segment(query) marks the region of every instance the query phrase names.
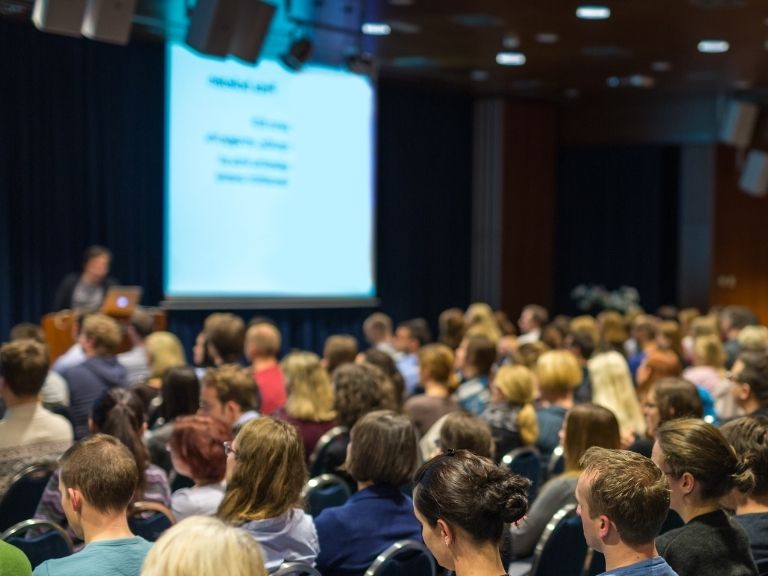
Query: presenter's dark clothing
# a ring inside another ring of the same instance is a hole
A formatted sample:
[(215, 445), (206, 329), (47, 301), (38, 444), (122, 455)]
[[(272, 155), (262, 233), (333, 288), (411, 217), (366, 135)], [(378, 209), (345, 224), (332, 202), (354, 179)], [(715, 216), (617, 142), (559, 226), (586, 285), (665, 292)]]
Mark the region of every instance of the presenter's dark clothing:
[[(72, 309), (76, 308), (74, 300), (75, 292), (81, 277), (81, 273), (73, 273), (67, 275), (61, 282), (56, 292), (53, 304), (53, 311), (57, 311), (65, 309)], [(108, 288), (119, 284), (115, 278), (107, 277), (102, 283), (97, 286), (101, 294), (98, 305), (89, 311), (96, 311), (101, 304)]]
[(394, 486), (378, 484), (357, 492), (342, 506), (325, 509), (314, 519), (320, 545), (320, 553), (317, 558), (317, 567), (324, 576), (362, 576), (378, 555), (396, 541), (406, 539), (421, 541), (421, 527), (414, 514), (412, 500)]
[(761, 575), (768, 575), (768, 513), (750, 513), (748, 514), (736, 515), (734, 518), (746, 532), (749, 539), (753, 558)]
[(82, 363), (67, 369), (63, 375), (69, 388), (70, 400), (69, 412), (73, 427), (75, 440), (79, 440), (88, 434), (88, 418), (92, 410), (94, 402), (107, 390), (114, 387), (127, 387), (127, 370), (117, 361), (116, 357), (100, 357), (96, 356), (88, 359)]
[(662, 534), (655, 540), (658, 552), (680, 576), (756, 576), (758, 573), (750, 551), (750, 545), (746, 532), (721, 509), (693, 518), (684, 526)]

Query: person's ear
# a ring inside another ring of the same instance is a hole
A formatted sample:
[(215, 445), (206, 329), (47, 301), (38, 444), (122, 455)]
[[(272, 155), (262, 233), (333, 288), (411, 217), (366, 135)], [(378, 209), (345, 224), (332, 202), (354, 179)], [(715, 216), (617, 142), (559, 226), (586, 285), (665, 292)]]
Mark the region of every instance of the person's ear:
[(441, 538), (446, 546), (450, 546), (454, 542), (455, 534), (450, 525), (442, 519), (437, 519), (437, 528), (439, 529)]
[(70, 501), (72, 507), (74, 511), (80, 513), (82, 509), (83, 501), (82, 495), (80, 491), (76, 489), (72, 488), (67, 488), (67, 494)]
[(694, 490), (696, 483), (694, 476), (688, 472), (683, 472), (680, 478), (680, 485), (682, 490), (685, 495), (690, 494)]
[(747, 383), (736, 383), (738, 399), (745, 401), (749, 399), (752, 393), (751, 389), (751, 385)]
[(610, 530), (612, 526), (611, 520), (605, 515), (600, 515), (598, 518), (598, 524), (597, 526), (598, 530), (598, 534), (601, 540), (605, 540), (609, 534)]

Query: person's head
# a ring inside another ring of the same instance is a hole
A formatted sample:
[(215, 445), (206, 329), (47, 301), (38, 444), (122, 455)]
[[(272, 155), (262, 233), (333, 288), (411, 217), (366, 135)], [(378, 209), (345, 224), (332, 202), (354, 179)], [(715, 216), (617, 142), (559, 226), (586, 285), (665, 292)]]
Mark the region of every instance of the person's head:
[(687, 335), (689, 332), (692, 322), (697, 318), (701, 316), (701, 313), (699, 309), (692, 307), (682, 309), (678, 312), (677, 319), (681, 327), (682, 334)]
[(47, 347), (43, 344), (31, 339), (20, 339), (3, 345), (0, 349), (0, 383), (4, 397), (9, 391), (16, 400), (25, 401), (36, 400), (45, 381), (49, 370), (49, 359)]
[(84, 275), (88, 276), (88, 281), (93, 284), (101, 283), (108, 276), (112, 255), (110, 250), (105, 247), (97, 245), (93, 245), (86, 249), (84, 253), (82, 262)]
[(459, 308), (449, 308), (440, 313), (438, 320), (438, 342), (447, 346), (454, 350), (459, 346), (464, 335), (465, 328), (464, 315), (463, 311)]
[(280, 352), (281, 344), (281, 334), (278, 328), (271, 322), (264, 321), (250, 325), (246, 331), (244, 343), (244, 356), (249, 361), (270, 359), (275, 360)]
[(622, 433), (635, 433), (642, 434), (645, 430), (645, 424), (640, 404), (637, 397), (629, 368), (624, 356), (615, 351), (611, 350), (596, 355), (587, 363), (592, 392), (592, 402), (606, 407), (613, 411), (619, 422)]
[(107, 434), (94, 434), (77, 442), (66, 451), (59, 460), (60, 471), (59, 486), (62, 507), (69, 525), (79, 537), (83, 537), (83, 521), (93, 521), (94, 516), (115, 518), (125, 516), (127, 508), (137, 490), (140, 475), (134, 458), (126, 446), (118, 439)]
[(489, 426), (485, 421), (467, 412), (461, 411), (454, 411), (447, 415), (440, 430), (439, 442), (440, 450), (444, 452), (448, 450), (468, 450), (482, 457), (494, 458), (494, 443)]
[(317, 355), (311, 352), (297, 351), (290, 353), (282, 360), (281, 365), (285, 378), (287, 393), (285, 408), (286, 413), (290, 416), (299, 419), (319, 422), (333, 420), (335, 417), (332, 381)]
[(679, 356), (670, 350), (655, 349), (648, 352), (645, 358), (637, 369), (636, 378), (639, 396), (642, 400), (653, 383), (663, 378), (672, 377), (679, 377), (682, 373), (682, 367)]
[(359, 483), (387, 484), (397, 487), (404, 485), (410, 480), (418, 464), (418, 434), (408, 418), (389, 410), (379, 410), (369, 413), (360, 418), (351, 429), (350, 442), (344, 469)]
[(238, 528), (229, 525), (216, 518), (200, 516), (194, 516), (185, 519), (165, 531), (154, 544), (146, 557), (142, 567), (141, 576), (197, 576), (211, 574), (225, 574), (233, 576), (267, 576), (262, 552), (258, 543), (250, 534)]
[(650, 389), (643, 404), (643, 411), (646, 422), (646, 431), (650, 438), (654, 436), (659, 426), (665, 422), (677, 418), (703, 418), (703, 406), (696, 387), (692, 382), (681, 378), (665, 378), (656, 382)]
[(496, 360), (496, 346), (494, 341), (485, 336), (479, 335), (473, 335), (471, 336), (466, 336), (462, 341), (457, 351), (457, 367), (459, 367), (467, 378), (472, 378), (478, 376), (488, 377)]
[(619, 424), (614, 414), (606, 408), (595, 404), (586, 403), (577, 405), (569, 410), (563, 423), (562, 436), (564, 455), (564, 472), (573, 474), (581, 470), (579, 461), (588, 448), (595, 446), (611, 449), (619, 449), (621, 444)]
[(768, 419), (757, 417), (745, 416), (728, 422), (721, 426), (720, 430), (734, 449), (738, 457), (747, 463), (751, 469), (755, 477), (754, 485), (751, 491), (740, 493), (764, 500), (768, 495)]
[(397, 327), (393, 341), (394, 346), (398, 352), (409, 354), (415, 354), (419, 348), (431, 342), (432, 339), (428, 324), (422, 317), (401, 322)]
[(358, 352), (358, 343), (354, 336), (343, 334), (329, 336), (325, 341), (323, 353), (323, 362), (330, 375), (341, 365), (354, 362)]
[(150, 377), (162, 377), (168, 369), (185, 365), (186, 361), (185, 353), (182, 345), (180, 341), (175, 335), (170, 332), (164, 331), (158, 331), (148, 335), (145, 341), (145, 345), (150, 372)]
[(103, 314), (89, 314), (84, 318), (82, 329), (80, 336), (80, 341), (86, 356), (111, 356), (116, 353), (122, 340), (122, 335), (119, 327), (116, 321), (110, 317)]
[(554, 350), (545, 352), (539, 357), (536, 366), (536, 373), (538, 378), (541, 395), (546, 399), (556, 399), (570, 396), (577, 387), (581, 384), (583, 376), (581, 368), (576, 358), (569, 350)]
[(388, 315), (381, 312), (377, 312), (368, 316), (363, 323), (363, 330), (366, 341), (372, 346), (389, 341), (392, 337), (392, 333), (393, 327), (392, 320)]
[(622, 348), (624, 343), (627, 338), (627, 329), (625, 319), (620, 313), (613, 310), (607, 310), (600, 313), (597, 318), (597, 323), (600, 335), (600, 345), (603, 350), (613, 349), (618, 350)]
[(214, 362), (210, 355), (207, 342), (207, 337), (205, 331), (202, 331), (197, 334), (193, 348), (193, 361), (194, 365), (203, 368), (214, 367)]
[(741, 351), (745, 351), (768, 352), (768, 328), (761, 325), (751, 325), (745, 327), (739, 331), (737, 339)]
[(370, 348), (357, 357), (356, 362), (370, 364), (381, 369), (391, 382), (393, 386), (395, 396), (396, 406), (400, 407), (403, 403), (405, 391), (405, 383), (402, 375), (398, 369), (394, 360), (390, 354), (381, 350), (374, 348)]
[(665, 350), (670, 350), (682, 358), (682, 334), (680, 326), (676, 320), (664, 320), (658, 324), (656, 342), (660, 349)]
[(506, 365), (499, 368), (491, 385), (492, 399), (497, 402), (504, 402), (513, 407), (519, 408), (516, 425), (520, 438), (524, 445), (531, 445), (537, 440), (539, 432), (536, 414), (533, 403), (536, 393), (536, 378), (534, 373), (524, 366), (516, 365)]
[(693, 352), (694, 364), (698, 366), (709, 366), (718, 369), (724, 368), (726, 359), (726, 354), (720, 339), (715, 335), (708, 335), (695, 338), (694, 341)]
[(226, 471), (227, 485), (226, 493), (218, 511), (218, 516), (228, 522), (240, 524), (253, 520), (262, 520), (279, 516), (300, 505), (301, 492), (306, 481), (307, 473), (304, 463), (304, 448), (296, 428), (290, 424), (267, 416), (248, 421), (238, 433), (228, 454)]
[(465, 314), (465, 336), (482, 336), (487, 338), (495, 344), (498, 341), (502, 334), (492, 309), (487, 303), (481, 302), (475, 302), (470, 305)]
[(225, 478), (227, 457), (224, 451), (224, 442), (232, 441), (230, 428), (222, 422), (206, 416), (185, 416), (179, 418), (175, 421), (168, 445), (171, 457), (171, 461), (176, 472), (194, 480), (198, 484), (202, 485), (220, 482)]
[(260, 406), (260, 396), (258, 388), (249, 369), (233, 364), (229, 364), (207, 370), (202, 380), (198, 413), (202, 415), (207, 415), (222, 421), (230, 427), (234, 426), (243, 414), (251, 410), (258, 410)]
[(730, 377), (732, 381), (732, 393), (736, 402), (740, 407), (753, 411), (762, 406), (768, 405), (768, 352), (749, 351), (741, 353), (732, 368)]
[(459, 549), (473, 549), (488, 545), (498, 548), (505, 524), (516, 522), (524, 516), (528, 508), (527, 491), (531, 481), (494, 464), (490, 459), (481, 457), (466, 450), (458, 450), (439, 455), (422, 465), (415, 475), (413, 498), (415, 513), (422, 527), (423, 540), (440, 565), (454, 571), (457, 559), (456, 555)]
[(631, 325), (631, 334), (641, 349), (654, 342), (655, 342), (657, 331), (657, 325), (658, 323), (655, 317), (645, 314), (641, 314), (636, 316)]
[(215, 365), (239, 362), (243, 352), (245, 332), (245, 324), (242, 318), (232, 313), (214, 313), (207, 317), (204, 324), (204, 330), (208, 352)]
[(138, 308), (132, 313), (128, 327), (128, 333), (134, 345), (141, 344), (151, 334), (154, 329), (154, 317), (144, 309)]
[(434, 383), (441, 384), (451, 391), (457, 387), (458, 383), (454, 375), (454, 366), (455, 358), (454, 353), (447, 345), (434, 343), (436, 344), (429, 344), (421, 348), (418, 353), (419, 361), (420, 377), (423, 386), (427, 381)]
[(664, 475), (651, 459), (631, 451), (592, 447), (585, 452), (580, 461), (582, 471), (576, 489), (577, 511), (582, 520), (584, 534), (588, 545), (598, 551), (605, 552), (607, 548), (618, 544), (612, 536), (616, 536), (624, 546), (635, 548), (652, 545), (666, 517), (669, 508), (670, 494)]
[(9, 341), (23, 340), (28, 339), (34, 340), (40, 343), (45, 343), (45, 336), (43, 330), (39, 325), (29, 322), (23, 322), (12, 327), (9, 336)]
[(570, 319), (568, 331), (569, 333), (582, 332), (586, 332), (590, 334), (593, 343), (593, 347), (596, 347), (599, 340), (599, 336), (596, 319), (589, 315), (582, 315)]
[(720, 430), (710, 424), (698, 419), (681, 418), (668, 421), (661, 425), (656, 433), (656, 441), (653, 448), (653, 460), (666, 476), (671, 493), (671, 507), (687, 522), (687, 510), (715, 503), (734, 488), (747, 493), (754, 485), (754, 476), (747, 463), (739, 458)]
[(194, 368), (186, 366), (178, 366), (169, 369), (163, 374), (160, 395), (162, 402), (160, 408), (160, 413), (166, 423), (171, 421), (180, 416), (195, 414), (199, 408), (200, 394), (200, 384)]
[(513, 362), (527, 367), (535, 371), (538, 360), (545, 352), (549, 351), (548, 346), (543, 342), (539, 340), (534, 342), (527, 342), (521, 345), (513, 352), (512, 356)]
[(731, 339), (737, 338), (738, 332), (746, 326), (759, 324), (755, 315), (749, 308), (742, 306), (726, 306), (720, 311), (719, 318), (719, 326), (721, 334), (724, 338)]
[(688, 332), (694, 339), (701, 336), (712, 335), (719, 336), (718, 321), (718, 317), (713, 314), (708, 314), (708, 315), (696, 317), (691, 321)]
[(546, 324), (549, 318), (549, 314), (545, 308), (539, 305), (532, 304), (524, 307), (518, 320), (518, 325), (522, 334), (536, 330), (538, 330)]
[(337, 414), (337, 420), (339, 424), (351, 428), (360, 417), (369, 412), (381, 409), (392, 409), (396, 406), (393, 387), (381, 370), (373, 365), (365, 364), (345, 364), (332, 373), (332, 379), (334, 390), (334, 403)]

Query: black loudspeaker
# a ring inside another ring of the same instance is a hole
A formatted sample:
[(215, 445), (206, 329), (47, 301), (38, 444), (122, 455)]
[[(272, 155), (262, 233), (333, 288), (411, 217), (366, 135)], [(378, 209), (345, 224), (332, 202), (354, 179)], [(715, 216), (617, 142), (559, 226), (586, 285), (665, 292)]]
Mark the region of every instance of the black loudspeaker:
[(222, 57), (231, 54), (250, 62), (256, 62), (275, 11), (275, 6), (256, 0), (198, 0), (193, 12), (186, 39), (187, 44), (201, 53)]
[(123, 45), (127, 44), (130, 37), (133, 16), (135, 11), (136, 0), (88, 0), (85, 16), (81, 31), (83, 36), (94, 40)]
[(768, 153), (756, 150), (750, 150), (747, 156), (746, 162), (740, 178), (739, 185), (742, 191), (752, 196), (758, 197), (762, 197), (768, 194)]
[(34, 25), (41, 31), (76, 37), (81, 37), (81, 28), (86, 7), (86, 0), (35, 0), (32, 18)]
[(733, 100), (728, 103), (720, 132), (720, 138), (721, 142), (743, 149), (750, 146), (752, 138), (758, 118), (759, 108), (756, 104), (749, 102), (737, 101)]

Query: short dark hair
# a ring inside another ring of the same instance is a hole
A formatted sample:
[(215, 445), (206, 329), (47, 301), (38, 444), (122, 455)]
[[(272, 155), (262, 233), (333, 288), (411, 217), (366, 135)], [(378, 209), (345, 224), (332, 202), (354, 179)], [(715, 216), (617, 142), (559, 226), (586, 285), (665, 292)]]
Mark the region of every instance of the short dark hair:
[(604, 514), (615, 524), (623, 542), (633, 546), (637, 546), (653, 542), (665, 519), (670, 505), (670, 492), (663, 472), (648, 458), (637, 453), (626, 450), (608, 449), (600, 447), (590, 447), (580, 459), (580, 466), (585, 470), (581, 473), (586, 477), (591, 477), (590, 488), (586, 495), (591, 519)]
[(10, 341), (25, 339), (31, 339), (44, 344), (46, 342), (43, 330), (39, 325), (29, 322), (23, 322), (12, 327), (10, 333)]
[(213, 483), (217, 483), (223, 481), (225, 475), (227, 457), (224, 450), (223, 443), (232, 439), (229, 427), (222, 421), (206, 416), (199, 416), (195, 415), (181, 417), (175, 420), (172, 433), (169, 442), (169, 448), (190, 468), (193, 479)]
[(418, 463), (418, 434), (407, 417), (390, 410), (377, 410), (364, 415), (356, 422), (351, 431), (351, 443), (345, 467), (346, 471), (358, 482), (372, 482), (376, 484), (387, 484), (398, 487), (408, 482), (416, 468)]
[(204, 331), (206, 335), (207, 344), (211, 345), (221, 357), (224, 363), (235, 363), (239, 361), (243, 353), (243, 348), (245, 336), (245, 324), (242, 318), (232, 313), (215, 313), (210, 315), (206, 318)]
[(432, 336), (427, 321), (422, 318), (417, 318), (405, 321), (398, 324), (398, 328), (405, 328), (409, 330), (411, 337), (417, 340), (420, 346), (424, 346), (432, 341)]
[(496, 360), (496, 347), (493, 341), (487, 337), (482, 335), (468, 336), (465, 363), (475, 368), (478, 374), (485, 376), (490, 375), (491, 370)]
[(327, 362), (327, 371), (332, 374), (335, 369), (344, 364), (354, 362), (358, 352), (358, 343), (356, 337), (346, 334), (338, 334), (329, 336), (325, 341), (324, 346), (324, 357)]
[(671, 419), (687, 417), (703, 418), (703, 405), (695, 384), (682, 378), (667, 377), (655, 382), (652, 387), (654, 391), (659, 411), (660, 419), (662, 423)]
[(77, 442), (64, 453), (60, 460), (60, 480), (66, 487), (80, 490), (87, 502), (101, 512), (117, 512), (127, 508), (134, 496), (138, 485), (139, 475), (136, 463), (128, 448), (117, 439), (109, 435), (99, 433), (87, 437)]
[(162, 403), (160, 407), (160, 412), (166, 422), (172, 422), (176, 417), (194, 414), (199, 406), (200, 385), (199, 380), (194, 369), (188, 366), (178, 366), (167, 369), (162, 377), (161, 394)]
[(596, 348), (596, 343), (592, 333), (586, 330), (578, 329), (569, 333), (568, 336), (570, 339), (571, 347), (579, 351), (580, 356), (588, 361), (593, 355)]
[(85, 250), (83, 254), (83, 258), (82, 262), (84, 266), (91, 260), (97, 257), (104, 256), (111, 260), (112, 258), (112, 252), (107, 248), (103, 246), (99, 245), (92, 245)]
[(259, 389), (250, 370), (236, 364), (227, 364), (214, 368), (208, 369), (202, 378), (202, 384), (215, 390), (219, 401), (223, 404), (229, 401), (233, 401), (240, 406), (243, 411), (260, 409), (261, 399)]
[(738, 376), (738, 382), (748, 384), (752, 393), (756, 398), (759, 403), (763, 405), (768, 404), (768, 353), (760, 351), (747, 351), (740, 354), (738, 358), (744, 366)]
[(143, 309), (137, 308), (131, 316), (130, 323), (133, 328), (141, 338), (146, 338), (154, 329), (154, 318), (150, 313)]
[(529, 311), (531, 314), (531, 318), (538, 326), (542, 326), (548, 322), (549, 316), (547, 309), (542, 306), (535, 304), (529, 304), (524, 307), (522, 311)]
[(30, 396), (38, 394), (42, 388), (47, 376), (49, 368), (49, 359), (47, 347), (43, 344), (31, 339), (23, 339), (4, 344), (0, 350), (0, 374), (15, 396)]
[(440, 445), (443, 451), (450, 449), (458, 450), (460, 449), (469, 450), (481, 457), (492, 458), (494, 445), (492, 435), (488, 424), (483, 420), (469, 413), (461, 411), (454, 411), (447, 415), (440, 430)]
[(721, 315), (729, 320), (732, 329), (741, 329), (747, 326), (752, 325), (759, 324), (756, 316), (752, 310), (744, 306), (727, 306), (721, 311)]

